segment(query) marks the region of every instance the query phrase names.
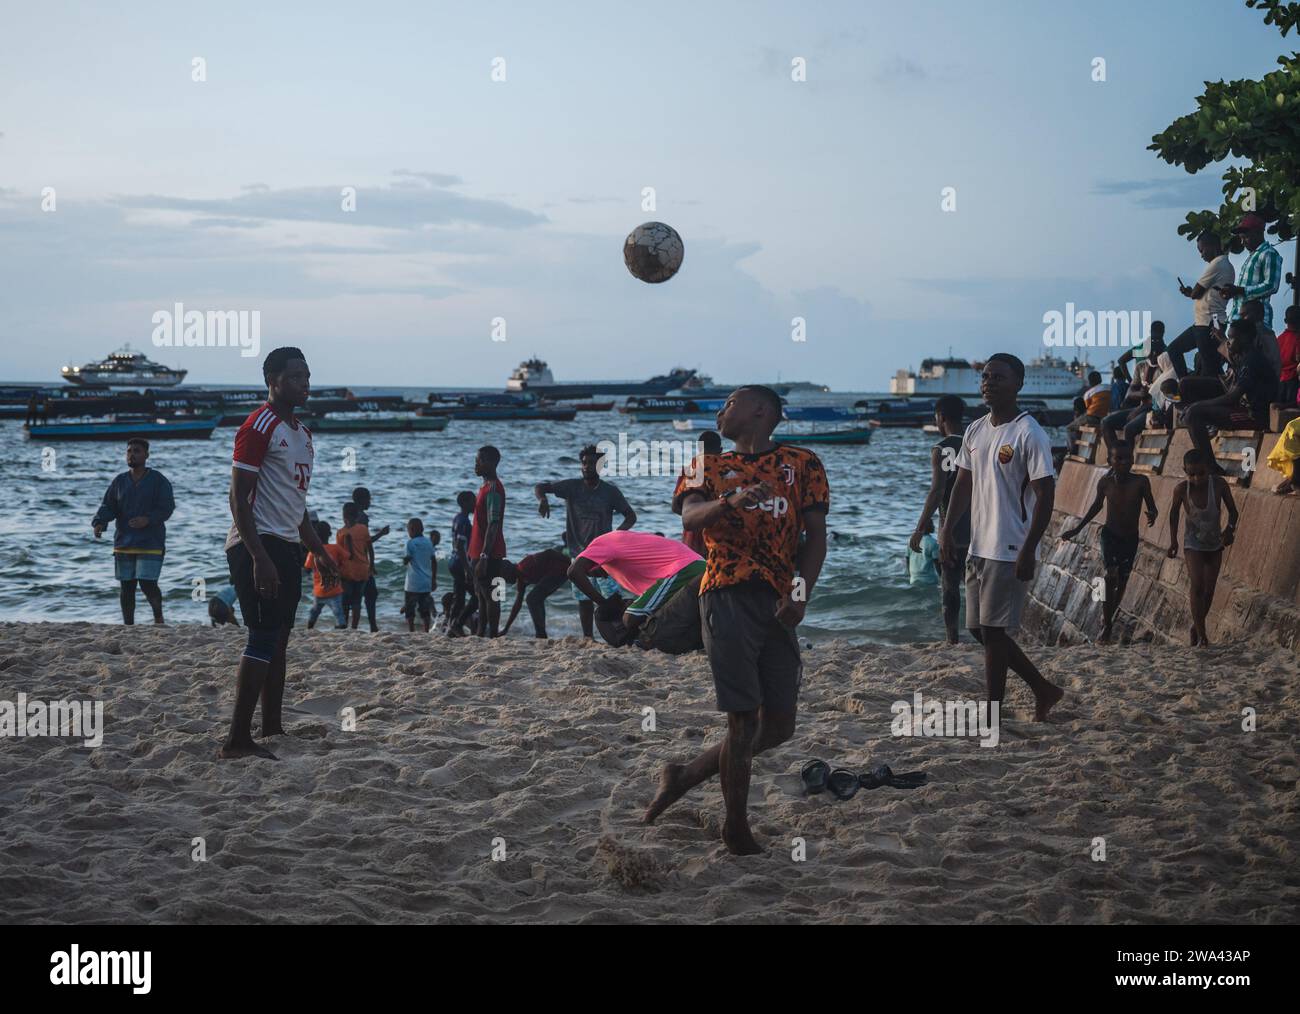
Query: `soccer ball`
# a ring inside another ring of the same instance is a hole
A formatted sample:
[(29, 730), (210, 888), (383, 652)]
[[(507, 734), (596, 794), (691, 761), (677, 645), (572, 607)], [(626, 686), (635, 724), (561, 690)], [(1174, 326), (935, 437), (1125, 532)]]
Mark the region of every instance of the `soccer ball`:
[(637, 227), (626, 237), (624, 248), (624, 258), (626, 266), (633, 276), (647, 283), (661, 283), (673, 277), (680, 267), (684, 256), (684, 247), (681, 237), (672, 227), (660, 222), (648, 222)]

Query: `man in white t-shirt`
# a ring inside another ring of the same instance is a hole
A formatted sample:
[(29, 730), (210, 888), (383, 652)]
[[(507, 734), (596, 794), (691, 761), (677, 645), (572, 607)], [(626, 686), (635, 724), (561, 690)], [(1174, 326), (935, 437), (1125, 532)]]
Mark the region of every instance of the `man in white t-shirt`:
[(1221, 329), (1226, 328), (1227, 301), (1219, 289), (1224, 286), (1231, 286), (1235, 280), (1235, 271), (1227, 256), (1223, 252), (1220, 238), (1215, 233), (1205, 232), (1197, 238), (1197, 250), (1207, 266), (1194, 286), (1180, 285), (1180, 292), (1194, 302), (1194, 322), (1167, 347), (1179, 379), (1187, 373), (1185, 353), (1194, 350), (1200, 351), (1202, 376), (1217, 376), (1223, 361), (1216, 347), (1218, 339), (1212, 336), (1213, 323), (1216, 318)]
[(958, 472), (940, 539), (941, 560), (955, 555), (953, 519), (962, 516), (969, 503), (971, 536), (966, 573), (967, 625), (984, 646), (988, 700), (1002, 702), (1008, 666), (1025, 680), (1036, 698), (1035, 719), (1041, 721), (1064, 694), (1061, 689), (1046, 681), (1014, 641), (1034, 571), (1038, 544), (1050, 521), (1054, 498), (1055, 475), (1050, 440), (1032, 416), (1019, 410), (1016, 397), (1024, 382), (1024, 364), (1008, 353), (996, 353), (986, 362), (981, 378), (981, 395), (991, 411), (968, 426), (956, 463)]
[(287, 645), (301, 595), (303, 544), (313, 553), (314, 565), (323, 578), (339, 579), (337, 568), (307, 515), (306, 501), (315, 459), (311, 432), (296, 418), (295, 410), (306, 404), (310, 390), (310, 371), (301, 350), (287, 346), (270, 352), (263, 363), (263, 374), (268, 387), (268, 400), (250, 414), (235, 435), (230, 492), (232, 523), (225, 544), (232, 585), (236, 591), (249, 639), (240, 660), (231, 728), (218, 756), (225, 759), (248, 756), (276, 759), (274, 754), (252, 738), (251, 721), (260, 698), (263, 738), (283, 734), (282, 703), (285, 682)]

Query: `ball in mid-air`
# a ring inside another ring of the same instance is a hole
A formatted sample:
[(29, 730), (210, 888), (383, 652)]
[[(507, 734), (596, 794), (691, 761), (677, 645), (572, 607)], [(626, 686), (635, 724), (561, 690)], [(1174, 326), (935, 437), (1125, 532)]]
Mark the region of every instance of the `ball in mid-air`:
[(624, 248), (624, 258), (626, 266), (633, 276), (647, 283), (661, 283), (673, 277), (680, 267), (684, 257), (684, 247), (681, 237), (672, 227), (660, 222), (648, 222), (637, 227), (626, 238)]

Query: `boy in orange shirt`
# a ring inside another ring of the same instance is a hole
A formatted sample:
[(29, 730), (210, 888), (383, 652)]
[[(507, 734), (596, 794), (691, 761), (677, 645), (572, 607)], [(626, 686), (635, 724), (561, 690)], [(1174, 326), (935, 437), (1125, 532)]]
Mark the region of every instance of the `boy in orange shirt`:
[[(342, 596), (343, 588), (341, 582), (332, 580), (324, 581), (321, 572), (315, 567), (313, 555), (309, 553), (304, 564), (304, 569), (311, 572), (313, 576), (313, 592), (314, 602), (308, 618), (307, 629), (313, 629), (321, 613), (328, 604), (336, 619), (336, 629), (344, 629), (346, 625), (345, 616), (342, 606)], [(314, 524), (318, 535), (327, 553), (338, 567), (342, 561), (342, 548), (336, 543), (329, 543), (331, 532), (330, 526), (325, 522), (319, 521)]]
[(364, 589), (371, 573), (370, 552), (371, 537), (367, 524), (360, 523), (358, 519), (359, 509), (355, 503), (349, 502), (343, 505), (344, 527), (339, 531), (338, 542), (341, 548), (339, 568), (343, 583), (342, 607), (345, 613), (351, 613), (351, 628), (356, 629), (359, 622)]

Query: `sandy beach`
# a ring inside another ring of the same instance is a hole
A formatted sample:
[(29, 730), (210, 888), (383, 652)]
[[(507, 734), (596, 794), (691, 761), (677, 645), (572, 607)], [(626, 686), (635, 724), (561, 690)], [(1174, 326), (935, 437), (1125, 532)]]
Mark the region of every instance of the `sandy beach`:
[[(102, 698), (107, 726), (98, 749), (57, 737), (0, 740), (0, 909), (6, 922), (993, 922), (1294, 922), (1298, 911), (1296, 716), (1300, 711), (1293, 653), (1234, 644), (1204, 651), (1161, 647), (1033, 649), (1047, 677), (1068, 690), (1050, 724), (1032, 725), (1029, 693), (1013, 676), (997, 748), (981, 748), (975, 739), (893, 738), (890, 705), (916, 692), (957, 700), (980, 694), (983, 662), (973, 646), (857, 647), (829, 641), (806, 652), (801, 715), (793, 741), (756, 761), (750, 815), (766, 855), (737, 860), (720, 846), (721, 798), (715, 781), (685, 798), (650, 828), (638, 823), (664, 761), (685, 759), (720, 733), (706, 661), (562, 640), (447, 641), (406, 634), (294, 633), (286, 701), (291, 734), (272, 742), (281, 762), (214, 760), (229, 712), (243, 630), (8, 623), (0, 627), (0, 700)], [(915, 791), (865, 790), (847, 802), (802, 795), (798, 769), (810, 756), (863, 771), (869, 762), (928, 772), (929, 784)], [(357, 714), (356, 731), (342, 731), (339, 713), (350, 706)], [(1245, 707), (1257, 710), (1258, 730), (1242, 732)], [(642, 731), (645, 707), (655, 708), (656, 732)], [(791, 860), (796, 837), (806, 841), (806, 861)], [(1106, 861), (1091, 858), (1098, 837), (1105, 839)], [(207, 861), (191, 858), (201, 836)]]

